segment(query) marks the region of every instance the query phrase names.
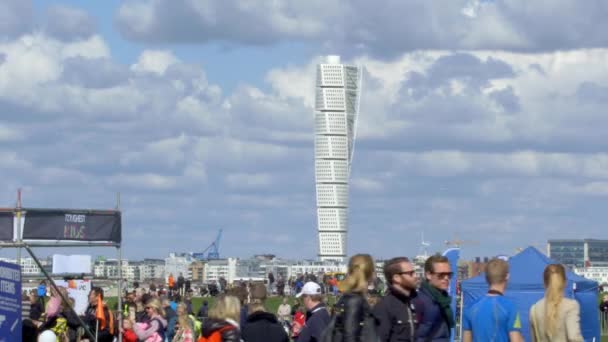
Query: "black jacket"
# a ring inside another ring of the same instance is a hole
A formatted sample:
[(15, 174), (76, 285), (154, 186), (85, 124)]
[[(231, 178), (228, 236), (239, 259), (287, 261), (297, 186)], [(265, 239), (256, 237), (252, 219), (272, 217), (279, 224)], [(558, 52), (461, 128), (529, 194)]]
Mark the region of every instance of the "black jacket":
[(320, 341), (323, 332), (329, 323), (330, 319), (331, 319), (328, 311), (324, 304), (319, 304), (311, 310), (307, 312), (306, 322), (303, 328), (298, 337), (298, 342), (315, 342)]
[(335, 328), (340, 330), (342, 336), (341, 340), (335, 342), (352, 342), (367, 341), (369, 337), (376, 336), (374, 319), (371, 314), (371, 309), (366, 299), (362, 294), (356, 293), (345, 293), (335, 305), (335, 316), (336, 314)]
[(425, 342), (429, 341), (436, 342), (449, 342), (450, 340), (451, 330), (439, 304), (433, 299), (431, 294), (428, 291), (421, 287), (415, 299), (413, 300), (416, 312), (416, 318), (417, 322), (416, 331), (416, 342)]
[[(97, 305), (89, 305), (86, 310), (83, 320), (87, 325), (90, 331), (94, 333), (97, 325), (96, 312)], [(112, 342), (114, 338), (113, 334), (109, 330), (109, 325), (110, 324), (106, 323), (106, 326), (102, 331), (101, 327), (98, 332), (98, 342)], [(110, 314), (108, 310), (107, 306), (104, 305), (103, 309), (105, 318), (105, 321), (110, 323)], [(115, 320), (114, 325), (118, 324)]]
[(249, 315), (247, 319), (247, 323), (242, 332), (242, 339), (246, 342), (289, 342), (289, 339), (282, 325), (278, 321), (275, 315), (271, 313), (261, 311), (257, 311)]
[(373, 309), (373, 314), (377, 322), (377, 329), (381, 342), (410, 341), (415, 341), (415, 311), (414, 306), (411, 300), (416, 294), (414, 291), (410, 297), (396, 289), (391, 287), (385, 296)]
[(30, 311), (29, 318), (33, 320), (40, 320), (41, 315), (44, 311), (42, 304), (39, 300), (30, 304)]
[(230, 327), (229, 329), (225, 329), (221, 334), (223, 342), (240, 342), (241, 336), (239, 329), (235, 326), (226, 321), (222, 320), (211, 319), (207, 319), (203, 324), (201, 330), (201, 335), (207, 338), (215, 331), (219, 330), (223, 328)]

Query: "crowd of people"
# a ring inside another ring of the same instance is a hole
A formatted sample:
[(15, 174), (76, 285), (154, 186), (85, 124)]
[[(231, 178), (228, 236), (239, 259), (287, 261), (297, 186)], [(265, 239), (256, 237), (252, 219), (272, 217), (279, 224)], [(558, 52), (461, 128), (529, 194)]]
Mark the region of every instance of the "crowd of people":
[[(424, 279), (419, 279), (411, 261), (405, 257), (396, 257), (385, 262), (383, 271), (386, 281), (386, 290), (382, 296), (370, 293), (375, 281), (375, 263), (371, 256), (359, 253), (350, 259), (345, 279), (328, 288), (325, 280), (317, 282), (310, 279), (297, 286), (296, 303), (292, 307), (288, 297), (284, 298), (276, 313), (268, 311), (264, 304), (272, 289), (268, 284), (244, 283), (226, 290), (216, 298), (212, 306), (205, 300), (197, 313), (193, 312), (191, 291), (153, 291), (137, 288), (125, 295), (122, 308), (116, 312), (110, 311), (104, 301), (104, 291), (94, 286), (89, 295), (89, 305), (83, 316), (76, 316), (70, 308), (71, 303), (64, 288), (53, 289), (47, 304), (37, 296), (36, 290), (29, 293), (29, 311), (24, 313), (28, 319), (24, 321), (23, 341), (90, 341), (111, 342), (121, 336), (123, 341), (176, 342), (213, 341), (244, 342), (338, 342), (449, 341), (456, 323), (451, 297), (448, 292), (453, 271), (447, 258), (437, 255), (429, 257), (424, 266)], [(566, 283), (566, 269), (560, 264), (549, 264), (544, 271), (545, 296), (529, 308), (529, 322), (523, 322), (515, 304), (504, 296), (509, 283), (509, 263), (497, 258), (488, 261), (485, 272), (489, 292), (465, 311), (461, 322), (464, 342), (511, 341), (523, 341), (522, 324), (529, 324), (531, 339), (536, 342), (583, 341), (580, 326), (580, 309), (577, 301), (563, 297)], [(327, 293), (340, 292), (334, 305), (328, 305), (325, 300)], [(601, 309), (608, 310), (608, 298), (604, 298), (606, 303)]]

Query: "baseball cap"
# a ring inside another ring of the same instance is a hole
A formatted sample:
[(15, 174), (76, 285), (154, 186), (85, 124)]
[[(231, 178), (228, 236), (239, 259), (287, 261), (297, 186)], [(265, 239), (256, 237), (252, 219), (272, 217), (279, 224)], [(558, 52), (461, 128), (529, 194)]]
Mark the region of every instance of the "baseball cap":
[(299, 292), (296, 296), (297, 299), (303, 295), (317, 295), (321, 294), (321, 288), (317, 283), (313, 282), (308, 282), (306, 283), (305, 283), (300, 293)]

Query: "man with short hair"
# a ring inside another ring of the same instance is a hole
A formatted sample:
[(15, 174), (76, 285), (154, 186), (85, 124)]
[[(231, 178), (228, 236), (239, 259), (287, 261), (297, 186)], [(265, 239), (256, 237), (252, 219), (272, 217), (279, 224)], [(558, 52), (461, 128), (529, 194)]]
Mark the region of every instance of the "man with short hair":
[(89, 303), (84, 315), (83, 320), (87, 325), (90, 331), (95, 335), (97, 326), (96, 310), (97, 312), (98, 299), (101, 299), (102, 303), (105, 322), (105, 326), (102, 328), (100, 323), (97, 333), (97, 340), (100, 342), (112, 342), (114, 338), (114, 333), (113, 328), (110, 323), (111, 321), (115, 325), (117, 324), (111, 316), (111, 313), (107, 306), (103, 301), (104, 297), (104, 290), (100, 287), (92, 287), (88, 297)]
[(486, 280), (489, 286), (489, 290), (486, 296), (481, 299), (466, 311), (463, 318), (463, 342), (484, 342), (488, 341), (499, 342), (515, 342), (524, 341), (521, 332), (521, 321), (515, 305), (512, 301), (503, 296), (506, 289), (509, 276), (509, 266), (507, 262), (497, 258), (493, 258), (486, 266)]
[(323, 297), (321, 293), (321, 288), (316, 282), (307, 282), (302, 288), (301, 292), (296, 295), (297, 298), (300, 298), (307, 310), (306, 318), (306, 322), (300, 333), (297, 342), (316, 342), (321, 340), (321, 336), (323, 331), (330, 322), (330, 315), (323, 301)]
[(429, 341), (438, 342), (446, 342), (450, 341), (451, 330), (455, 325), (455, 320), (451, 305), (452, 300), (447, 291), (448, 291), (453, 273), (450, 266), (449, 260), (445, 257), (438, 254), (432, 256), (427, 259), (424, 266), (425, 278), (421, 284), (417, 297), (414, 300), (416, 315), (418, 324), (416, 328), (416, 342), (425, 342)]
[(265, 309), (264, 304), (267, 297), (267, 290), (264, 284), (256, 284), (251, 287), (250, 296), (251, 299), (248, 308), (247, 324), (241, 330), (241, 338), (246, 342), (289, 342), (288, 336), (282, 324), (278, 321), (276, 316)]
[(416, 296), (416, 290), (418, 279), (412, 263), (405, 257), (397, 257), (389, 260), (384, 264), (384, 273), (388, 288), (387, 294), (382, 299), (373, 309), (373, 314), (377, 322), (377, 331), (381, 342), (406, 341), (414, 341), (415, 335), (415, 313), (412, 298)]

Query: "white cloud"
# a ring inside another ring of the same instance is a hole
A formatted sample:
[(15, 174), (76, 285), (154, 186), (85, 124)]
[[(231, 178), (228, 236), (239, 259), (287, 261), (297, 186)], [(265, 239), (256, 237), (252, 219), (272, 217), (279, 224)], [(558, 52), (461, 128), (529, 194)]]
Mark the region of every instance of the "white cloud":
[(95, 33), (95, 25), (93, 17), (83, 10), (77, 8), (60, 5), (52, 5), (48, 10), (47, 16), (48, 20), (46, 25), (45, 32), (52, 36), (62, 40), (77, 40), (86, 39)]
[(24, 134), (20, 129), (0, 124), (0, 141), (14, 141), (23, 140), (24, 136), (23, 137)]
[(600, 153), (592, 154), (546, 153), (534, 151), (520, 151), (504, 153), (490, 153), (468, 152), (453, 150), (444, 150), (442, 151), (414, 152), (383, 152), (388, 156), (405, 171), (419, 175), (440, 176), (475, 175), (500, 176), (537, 177), (575, 177), (603, 179), (608, 178), (608, 154)]
[(140, 55), (138, 61), (131, 67), (133, 71), (142, 72), (153, 72), (162, 75), (170, 65), (176, 64), (179, 60), (173, 55), (173, 53), (167, 50), (144, 50)]
[(229, 187), (238, 189), (240, 188), (244, 189), (248, 189), (263, 188), (271, 186), (273, 182), (273, 177), (271, 174), (265, 173), (248, 174), (242, 173), (234, 173), (232, 174), (228, 174), (225, 179), (226, 182)]
[[(100, 35), (74, 41), (56, 39), (43, 32), (8, 38), (0, 44), (0, 105), (2, 121), (0, 131), (3, 189), (25, 186), (42, 206), (97, 206), (112, 201), (117, 190), (124, 194), (125, 225), (164, 232), (191, 234), (203, 219), (206, 225), (225, 227), (234, 239), (227, 243), (226, 254), (241, 256), (253, 250), (235, 243), (242, 232), (263, 233), (267, 227), (276, 227), (277, 239), (267, 249), (292, 257), (296, 247), (302, 254), (315, 255), (315, 216), (313, 154), (313, 107), (316, 57), (300, 64), (278, 65), (257, 82), (242, 82), (233, 89), (219, 87), (200, 66), (183, 63), (174, 51), (146, 48), (130, 66), (117, 60)], [(360, 232), (370, 230), (370, 222), (383, 222), (373, 230), (381, 233), (403, 226), (410, 233), (432, 228), (438, 237), (460, 230), (476, 236), (502, 228), (514, 233), (531, 231), (531, 240), (579, 226), (594, 232), (601, 224), (589, 209), (605, 192), (608, 173), (603, 110), (608, 100), (603, 94), (608, 87), (607, 49), (587, 49), (533, 54), (483, 50), (471, 51), (419, 50), (402, 54), (402, 48), (422, 43), (397, 41), (398, 51), (379, 59), (373, 50), (392, 40), (374, 41), (382, 30), (394, 30), (392, 15), (384, 28), (374, 29), (367, 20), (343, 42), (362, 42), (361, 49), (352, 49), (344, 61), (365, 66), (357, 149), (352, 170), (350, 214), (352, 249), (369, 250)], [(240, 15), (274, 19), (264, 27), (278, 33), (265, 43), (290, 37), (315, 40), (319, 32), (331, 31), (330, 41), (340, 25), (326, 25), (336, 6), (310, 21), (285, 14), (314, 12), (321, 3), (265, 5), (266, 13), (252, 3), (230, 3)], [(508, 34), (513, 27), (507, 25), (504, 35), (491, 26), (488, 34), (464, 35), (458, 46), (482, 44), (483, 39), (535, 49), (534, 37), (523, 43)], [(160, 15), (153, 6), (141, 5), (141, 13), (130, 10), (137, 36), (147, 34)], [(209, 21), (202, 24), (215, 28), (223, 26), (225, 4), (196, 4), (195, 15)], [(381, 254), (384, 250), (413, 250), (414, 244), (379, 240), (374, 243), (382, 248), (370, 252)], [(258, 43), (255, 29), (244, 38), (240, 29), (224, 33), (223, 39)], [(492, 13), (480, 2), (475, 19), (480, 23), (505, 13)], [(419, 3), (421, 18), (434, 18), (437, 2)], [(465, 1), (448, 4), (458, 14)], [(574, 213), (565, 223), (555, 214)], [(292, 21), (299, 21), (300, 33), (291, 30)], [(151, 252), (134, 245), (133, 254)], [(434, 37), (431, 43), (439, 45), (445, 37)], [(210, 68), (222, 55), (208, 59)], [(353, 6), (367, 8), (365, 3), (354, 1)], [(280, 234), (288, 228), (290, 240)], [(126, 1), (122, 9), (136, 4)]]
[(184, 1), (178, 4), (167, 0), (148, 1), (131, 0), (123, 3), (117, 13), (118, 27), (125, 36), (134, 40), (147, 42), (200, 43), (218, 41), (239, 44), (264, 45), (286, 41), (298, 41), (309, 42), (323, 49), (353, 53), (361, 52), (384, 57), (394, 57), (406, 51), (425, 49), (498, 49), (533, 52), (608, 46), (608, 39), (596, 33), (607, 30), (605, 22), (599, 13), (603, 13), (601, 2), (560, 1), (548, 6), (542, 2), (531, 5), (527, 0), (508, 1), (504, 0), (484, 1), (456, 0), (447, 2), (439, 0), (420, 0), (400, 2), (337, 1), (329, 2), (314, 1), (300, 2), (271, 2), (260, 0), (243, 2), (209, 1), (204, 2)]
[(383, 183), (377, 180), (366, 178), (354, 178), (350, 181), (353, 188), (357, 190), (360, 190), (364, 192), (379, 192), (385, 189)]
[(142, 174), (120, 174), (114, 175), (108, 178), (108, 185), (115, 186), (121, 188), (147, 190), (161, 190), (165, 191), (174, 189), (177, 185), (177, 181), (175, 177), (161, 175), (150, 173), (146, 173)]

